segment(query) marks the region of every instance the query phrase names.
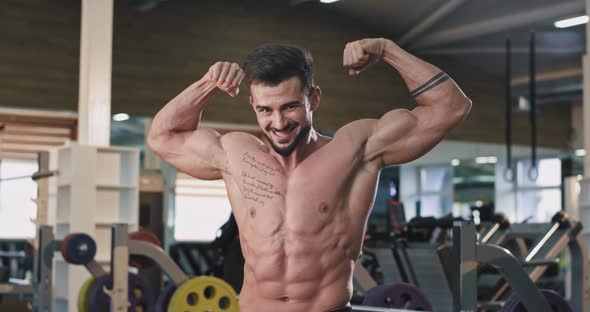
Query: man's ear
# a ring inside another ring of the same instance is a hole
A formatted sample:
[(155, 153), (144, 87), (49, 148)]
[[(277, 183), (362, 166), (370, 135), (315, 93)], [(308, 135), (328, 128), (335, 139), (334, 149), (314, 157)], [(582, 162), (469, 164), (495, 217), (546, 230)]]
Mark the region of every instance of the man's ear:
[(321, 91), (320, 87), (316, 85), (316, 86), (313, 87), (312, 92), (309, 99), (310, 99), (310, 111), (314, 112), (318, 109), (320, 101), (321, 95)]
[(253, 98), (251, 94), (249, 97), (249, 102), (251, 106), (255, 105), (253, 103)]

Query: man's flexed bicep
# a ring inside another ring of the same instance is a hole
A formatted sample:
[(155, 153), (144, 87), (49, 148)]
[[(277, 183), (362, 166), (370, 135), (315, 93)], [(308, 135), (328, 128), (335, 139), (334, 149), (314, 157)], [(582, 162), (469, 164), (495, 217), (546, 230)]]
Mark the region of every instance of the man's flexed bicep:
[(221, 174), (225, 169), (225, 155), (221, 143), (221, 136), (214, 130), (199, 126), (202, 112), (216, 92), (222, 90), (234, 98), (238, 93), (240, 84), (244, 76), (242, 69), (236, 63), (224, 62), (216, 62), (201, 79), (188, 87), (162, 108), (154, 118), (147, 140), (149, 147), (164, 160), (180, 170), (195, 177), (203, 179), (221, 179)]
[(428, 152), (444, 138), (463, 117), (458, 114), (454, 116), (442, 111), (437, 112), (437, 107), (418, 107), (411, 111), (404, 109), (397, 109), (389, 112), (374, 122), (372, 130), (369, 135), (365, 149), (365, 160), (375, 162), (381, 167), (405, 163), (414, 160)]
[(470, 109), (471, 102), (449, 76), (436, 67), (408, 53), (391, 41), (383, 38), (374, 38), (355, 41), (347, 44), (343, 54), (343, 65), (348, 68), (350, 75), (357, 75), (379, 60), (383, 60), (397, 70), (404, 80), (418, 106), (412, 111), (401, 109), (393, 110), (384, 115), (381, 119), (372, 122), (365, 146), (365, 159), (370, 162), (385, 166), (411, 161), (419, 157), (431, 149), (445, 137), (466, 115)]
[[(179, 170), (199, 179), (210, 180), (222, 179), (222, 172), (227, 171), (226, 165), (225, 152), (221, 144), (222, 136), (216, 131), (209, 128), (203, 127), (191, 132), (185, 132), (173, 134), (151, 141), (150, 147), (157, 155), (165, 161)], [(158, 145), (157, 147), (151, 144)]]

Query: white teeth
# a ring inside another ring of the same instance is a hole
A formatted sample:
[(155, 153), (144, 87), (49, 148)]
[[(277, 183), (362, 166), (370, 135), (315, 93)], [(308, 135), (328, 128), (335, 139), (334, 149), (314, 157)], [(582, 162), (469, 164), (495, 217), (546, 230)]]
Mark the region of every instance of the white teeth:
[(282, 135), (286, 134), (290, 132), (290, 130), (282, 131), (274, 130), (272, 131), (276, 134)]

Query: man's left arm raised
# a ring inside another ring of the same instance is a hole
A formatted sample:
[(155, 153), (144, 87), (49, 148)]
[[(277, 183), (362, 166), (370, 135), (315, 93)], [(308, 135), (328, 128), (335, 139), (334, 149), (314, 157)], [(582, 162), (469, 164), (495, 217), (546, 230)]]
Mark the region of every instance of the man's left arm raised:
[(381, 167), (408, 162), (420, 157), (431, 149), (443, 139), (450, 131), (462, 121), (471, 108), (471, 101), (448, 75), (436, 67), (408, 53), (391, 41), (383, 38), (376, 39), (364, 39), (347, 44), (344, 53), (343, 62), (344, 66), (349, 68), (349, 75), (356, 75), (372, 64), (381, 59), (393, 67), (400, 73), (417, 104), (413, 110), (397, 109), (388, 112), (379, 119), (361, 123), (365, 127), (369, 127), (364, 152), (365, 160)]

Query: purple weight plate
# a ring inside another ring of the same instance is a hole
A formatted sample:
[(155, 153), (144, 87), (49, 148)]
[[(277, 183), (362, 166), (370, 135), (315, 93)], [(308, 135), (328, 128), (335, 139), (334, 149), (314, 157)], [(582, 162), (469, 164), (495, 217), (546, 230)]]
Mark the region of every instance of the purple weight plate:
[[(148, 283), (146, 282), (140, 277), (134, 274), (129, 273), (128, 278), (128, 312), (135, 312), (137, 307), (141, 307), (143, 312), (154, 312), (154, 298), (153, 291)], [(110, 275), (105, 275), (97, 278), (89, 293), (90, 292), (88, 312), (110, 312), (111, 297), (104, 292), (103, 288), (112, 289), (112, 279)]]

